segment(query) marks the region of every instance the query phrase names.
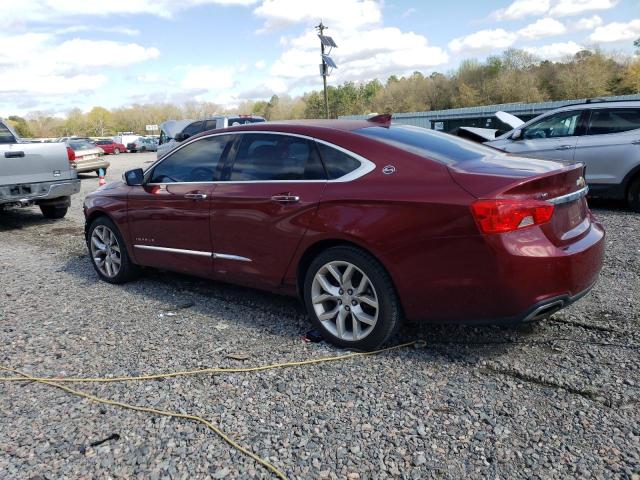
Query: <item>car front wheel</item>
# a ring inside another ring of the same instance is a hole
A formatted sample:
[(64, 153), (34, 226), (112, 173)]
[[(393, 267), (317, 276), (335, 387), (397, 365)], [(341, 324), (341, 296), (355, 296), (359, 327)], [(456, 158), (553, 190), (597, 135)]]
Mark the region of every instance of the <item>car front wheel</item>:
[(325, 339), (339, 346), (360, 350), (372, 350), (382, 345), (389, 340), (401, 323), (401, 308), (392, 281), (385, 269), (374, 257), (359, 249), (352, 247), (333, 247), (323, 252), (312, 261), (305, 278), (304, 291), (305, 304), (312, 322), (322, 333)]
[(120, 153), (120, 150), (117, 148), (114, 149), (114, 154), (117, 155), (121, 154)]
[(87, 242), (92, 264), (101, 279), (107, 282), (117, 284), (124, 283), (134, 278), (136, 273), (136, 267), (131, 261), (129, 257), (121, 234), (113, 222), (108, 217), (99, 217), (91, 223), (88, 233)]

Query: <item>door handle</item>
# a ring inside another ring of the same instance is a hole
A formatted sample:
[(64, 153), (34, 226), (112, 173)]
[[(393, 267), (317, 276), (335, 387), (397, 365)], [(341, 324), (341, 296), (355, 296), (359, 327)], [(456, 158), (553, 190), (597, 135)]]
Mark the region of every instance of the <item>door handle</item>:
[(16, 158), (23, 157), (25, 156), (24, 151), (8, 151), (4, 153), (5, 158)]
[(184, 198), (194, 200), (203, 200), (207, 198), (207, 194), (199, 193), (188, 193), (184, 195)]
[(632, 141), (631, 144), (636, 145), (640, 145), (640, 140), (634, 140), (636, 141)]
[(574, 148), (572, 145), (563, 145), (556, 147), (555, 150), (568, 150)]
[(277, 195), (273, 195), (270, 200), (280, 203), (285, 204), (296, 203), (300, 201), (300, 197), (298, 196), (286, 194), (281, 194)]

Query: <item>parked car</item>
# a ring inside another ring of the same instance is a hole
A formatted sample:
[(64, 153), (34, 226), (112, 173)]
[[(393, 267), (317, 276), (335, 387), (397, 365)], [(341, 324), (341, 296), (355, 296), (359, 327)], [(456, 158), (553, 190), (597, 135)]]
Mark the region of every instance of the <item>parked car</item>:
[(127, 145), (127, 149), (132, 153), (150, 151), (155, 152), (158, 148), (158, 144), (156, 139), (145, 137), (140, 137), (133, 142), (132, 142)]
[(94, 171), (98, 175), (101, 168), (105, 174), (111, 163), (104, 159), (104, 151), (89, 140), (79, 139), (71, 139), (67, 141), (67, 146), (71, 148), (70, 160), (78, 173), (90, 172)]
[(12, 207), (38, 205), (43, 215), (47, 218), (57, 219), (65, 216), (70, 205), (70, 196), (80, 191), (80, 183), (72, 163), (69, 150), (64, 143), (22, 143), (17, 133), (7, 124), (0, 119), (0, 211)]
[(219, 129), (248, 124), (261, 123), (266, 121), (263, 117), (250, 115), (227, 116), (217, 115), (204, 120), (182, 120), (178, 121), (172, 120), (166, 122), (160, 125), (161, 132), (157, 152), (157, 158), (160, 158), (177, 146), (183, 141), (190, 137), (205, 131)]
[(594, 285), (603, 262), (604, 231), (587, 207), (583, 165), (517, 157), (450, 135), (416, 127), (391, 125), (389, 116), (379, 116), (367, 121), (325, 121), (262, 123), (209, 132), (191, 138), (148, 168), (127, 171), (123, 179), (85, 197), (86, 237), (91, 260), (100, 278), (113, 284), (131, 280), (138, 265), (167, 269), (302, 297), (313, 324), (334, 344), (361, 349), (373, 349), (388, 340), (403, 319), (458, 323), (506, 323), (538, 320), (579, 299)]
[(623, 102), (590, 102), (562, 107), (539, 116), (486, 144), (505, 151), (522, 155), (553, 159), (584, 162), (586, 166), (586, 179), (592, 196), (626, 200), (634, 210), (640, 212), (640, 101), (625, 101)]
[(123, 152), (127, 152), (127, 148), (122, 144), (109, 139), (99, 139), (94, 142), (96, 146), (97, 146), (103, 150), (105, 154), (111, 154), (118, 155)]

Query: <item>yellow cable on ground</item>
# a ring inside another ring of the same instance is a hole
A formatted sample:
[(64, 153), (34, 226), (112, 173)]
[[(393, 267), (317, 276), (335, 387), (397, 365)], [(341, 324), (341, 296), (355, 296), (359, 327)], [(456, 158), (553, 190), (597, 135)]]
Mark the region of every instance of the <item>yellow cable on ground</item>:
[(109, 378), (105, 377), (87, 378), (79, 378), (69, 377), (65, 378), (35, 377), (11, 368), (0, 366), (0, 370), (8, 371), (18, 375), (17, 377), (0, 377), (0, 381), (9, 381), (36, 382), (60, 389), (70, 394), (96, 402), (131, 410), (165, 416), (190, 420), (201, 423), (215, 433), (231, 446), (252, 459), (267, 469), (280, 479), (287, 480), (285, 474), (273, 465), (237, 443), (221, 430), (204, 418), (194, 415), (184, 414), (134, 405), (95, 396), (91, 394), (62, 385), (61, 382), (89, 383), (103, 383), (127, 381), (143, 381), (211, 373), (242, 373), (262, 371), (273, 369), (326, 363), (373, 355), (412, 346), (420, 347), (425, 345), (424, 340), (418, 340), (369, 352), (361, 352), (329, 357), (300, 361), (287, 362), (261, 366), (242, 368), (209, 368), (150, 375)]
[(150, 413), (158, 415), (185, 419), (195, 421), (203, 424), (219, 436), (230, 445), (266, 468), (279, 478), (283, 480), (287, 480), (285, 474), (267, 461), (261, 458), (249, 450), (243, 447), (206, 419), (195, 415), (184, 414), (129, 404), (99, 397), (58, 384), (54, 382), (33, 377), (16, 370), (0, 366), (0, 369), (12, 372), (22, 376), (24, 381), (33, 381), (57, 388), (73, 395), (88, 399), (92, 401), (135, 411)]
[(210, 373), (210, 374), (223, 373), (242, 373), (255, 372), (281, 368), (310, 365), (345, 360), (358, 357), (374, 355), (389, 351), (405, 348), (413, 345), (420, 346), (426, 344), (421, 340), (409, 342), (369, 352), (360, 352), (308, 360), (287, 362), (273, 364), (253, 367), (237, 368), (217, 368), (217, 367), (139, 376), (109, 377), (34, 377), (30, 380), (20, 377), (0, 377), (0, 381), (53, 381), (59, 383), (104, 383), (134, 381), (144, 381), (178, 377), (183, 376), (191, 376)]

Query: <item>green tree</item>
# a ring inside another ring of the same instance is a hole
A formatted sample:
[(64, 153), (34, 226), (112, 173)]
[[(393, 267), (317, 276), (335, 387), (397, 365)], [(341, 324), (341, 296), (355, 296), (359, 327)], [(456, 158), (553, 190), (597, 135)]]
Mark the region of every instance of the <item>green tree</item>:
[(102, 107), (93, 107), (91, 111), (87, 114), (86, 119), (89, 134), (95, 136), (103, 137), (110, 133), (114, 133), (112, 127), (112, 116), (110, 111)]
[(8, 123), (14, 128), (18, 135), (22, 138), (28, 138), (33, 136), (30, 128), (25, 118), (13, 115), (8, 117)]

